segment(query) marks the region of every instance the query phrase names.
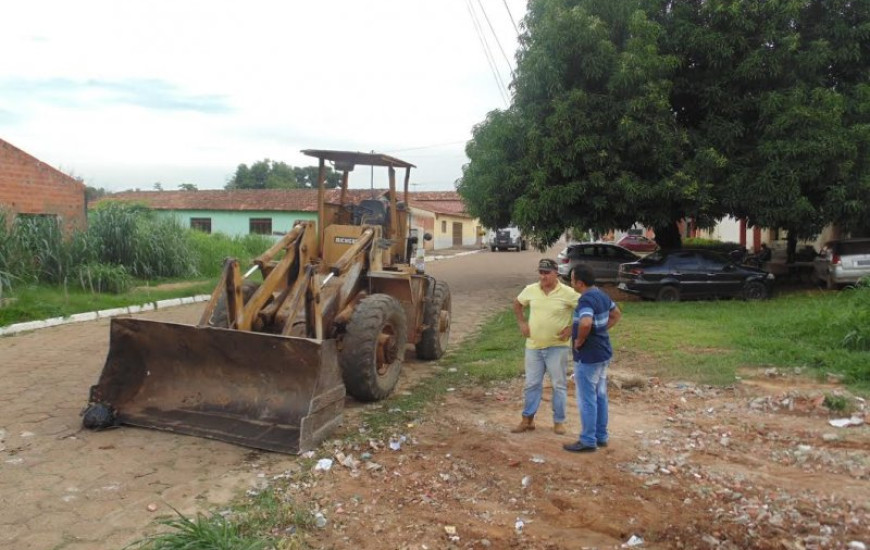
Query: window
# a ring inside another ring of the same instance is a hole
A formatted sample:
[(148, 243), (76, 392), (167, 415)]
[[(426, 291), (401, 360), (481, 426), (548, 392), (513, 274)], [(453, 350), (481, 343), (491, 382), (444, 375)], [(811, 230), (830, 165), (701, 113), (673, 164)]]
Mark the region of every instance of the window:
[(686, 271), (697, 271), (700, 267), (700, 262), (698, 256), (692, 252), (679, 252), (668, 256), (668, 263), (671, 268)]
[(569, 252), (569, 257), (573, 259), (586, 259), (590, 258), (595, 257), (595, 245), (582, 245), (573, 247)]
[(191, 229), (201, 231), (208, 234), (212, 233), (211, 222), (211, 218), (190, 218), (190, 225)]
[(249, 223), (249, 233), (253, 234), (270, 235), (272, 234), (272, 218), (250, 218)]
[(441, 224), (441, 232), (443, 233), (447, 233), (447, 223), (446, 221), (442, 221)]

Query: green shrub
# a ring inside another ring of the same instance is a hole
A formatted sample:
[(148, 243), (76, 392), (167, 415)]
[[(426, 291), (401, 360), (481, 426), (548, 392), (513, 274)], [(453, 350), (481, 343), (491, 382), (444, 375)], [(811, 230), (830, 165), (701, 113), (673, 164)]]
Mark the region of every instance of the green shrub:
[(170, 530), (135, 542), (126, 548), (137, 548), (145, 550), (261, 550), (269, 547), (271, 541), (267, 538), (242, 533), (238, 524), (228, 520), (217, 514), (206, 516), (198, 513), (195, 518), (189, 518), (176, 511), (177, 517), (157, 522)]
[(745, 248), (738, 243), (713, 239), (708, 239), (692, 237), (684, 239), (682, 242), (683, 248), (698, 248), (711, 250), (726, 254), (732, 251)]
[(235, 258), (239, 260), (243, 268), (251, 264), (252, 260), (267, 250), (274, 242), (271, 238), (261, 235), (250, 235), (231, 237), (222, 233), (207, 234), (193, 231), (190, 237), (193, 250), (197, 259), (196, 270), (204, 276), (215, 277), (219, 275), (224, 264), (224, 260), (229, 257)]
[(86, 240), (82, 235), (76, 234), (70, 236), (64, 235), (58, 219), (50, 216), (27, 216), (19, 215), (10, 224), (5, 216), (0, 216), (0, 270), (3, 286), (10, 288), (13, 281), (28, 283), (43, 282), (53, 284), (65, 284), (74, 272), (77, 263), (88, 260), (88, 248)]
[(829, 393), (825, 395), (823, 403), (829, 410), (837, 412), (845, 412), (849, 405), (848, 401), (845, 396)]
[(124, 267), (119, 265), (96, 263), (91, 263), (78, 266), (77, 271), (77, 279), (82, 289), (87, 290), (93, 293), (106, 293), (121, 294), (129, 291), (133, 285), (133, 279)]
[(191, 231), (181, 226), (178, 220), (172, 217), (161, 216), (144, 206), (110, 202), (94, 210), (89, 217), (89, 233), (97, 250), (97, 259), (102, 263), (123, 265), (132, 276), (149, 279), (159, 277), (185, 277), (197, 275), (196, 261), (191, 243)]

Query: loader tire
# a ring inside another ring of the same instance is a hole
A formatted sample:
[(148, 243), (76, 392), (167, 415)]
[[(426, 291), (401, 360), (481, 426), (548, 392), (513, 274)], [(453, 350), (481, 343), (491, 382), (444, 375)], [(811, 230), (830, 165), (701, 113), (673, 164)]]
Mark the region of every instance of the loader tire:
[[(218, 300), (208, 324), (213, 327), (226, 328), (228, 319), (226, 292)], [(243, 304), (247, 303), (261, 284), (251, 281), (245, 280), (242, 285), (242, 290)]]
[(423, 332), (420, 340), (416, 346), (416, 354), (418, 358), (426, 360), (436, 360), (442, 357), (447, 348), (449, 337), (452, 311), (450, 289), (444, 281), (436, 281), (434, 287), (432, 300), (426, 304), (424, 312), (424, 323), (428, 326)]
[(394, 297), (384, 294), (374, 294), (363, 299), (357, 306), (348, 324), (339, 356), (339, 360), (347, 393), (361, 401), (369, 402), (383, 399), (391, 393), (398, 381), (407, 341), (407, 321), (401, 304)]

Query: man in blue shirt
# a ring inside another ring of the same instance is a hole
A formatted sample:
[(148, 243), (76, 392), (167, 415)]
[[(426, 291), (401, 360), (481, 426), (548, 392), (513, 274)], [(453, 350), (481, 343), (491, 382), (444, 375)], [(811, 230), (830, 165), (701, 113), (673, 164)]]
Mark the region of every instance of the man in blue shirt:
[(608, 406), (606, 372), (613, 354), (608, 331), (621, 319), (621, 311), (608, 295), (595, 286), (595, 278), (592, 269), (584, 264), (579, 264), (571, 270), (570, 276), (573, 289), (582, 294), (574, 313), (572, 327), (573, 356), (575, 363), (574, 373), (576, 393), (582, 426), (579, 440), (571, 444), (566, 444), (562, 447), (569, 452), (594, 452), (599, 447), (606, 447), (608, 440)]

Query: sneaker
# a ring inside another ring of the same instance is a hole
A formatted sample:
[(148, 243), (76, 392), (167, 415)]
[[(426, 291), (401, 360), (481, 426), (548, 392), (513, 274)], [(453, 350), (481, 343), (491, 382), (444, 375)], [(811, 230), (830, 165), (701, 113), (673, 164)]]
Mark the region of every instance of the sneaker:
[(597, 448), (594, 446), (585, 446), (582, 442), (578, 441), (577, 442), (563, 445), (563, 449), (570, 452), (584, 453), (585, 452), (594, 452)]
[(602, 442), (598, 442), (597, 445), (598, 448), (605, 448), (608, 446), (608, 442), (606, 441)]
[(555, 434), (562, 435), (566, 434), (566, 429), (564, 425), (564, 423), (556, 422), (555, 424), (554, 422), (553, 430)]

